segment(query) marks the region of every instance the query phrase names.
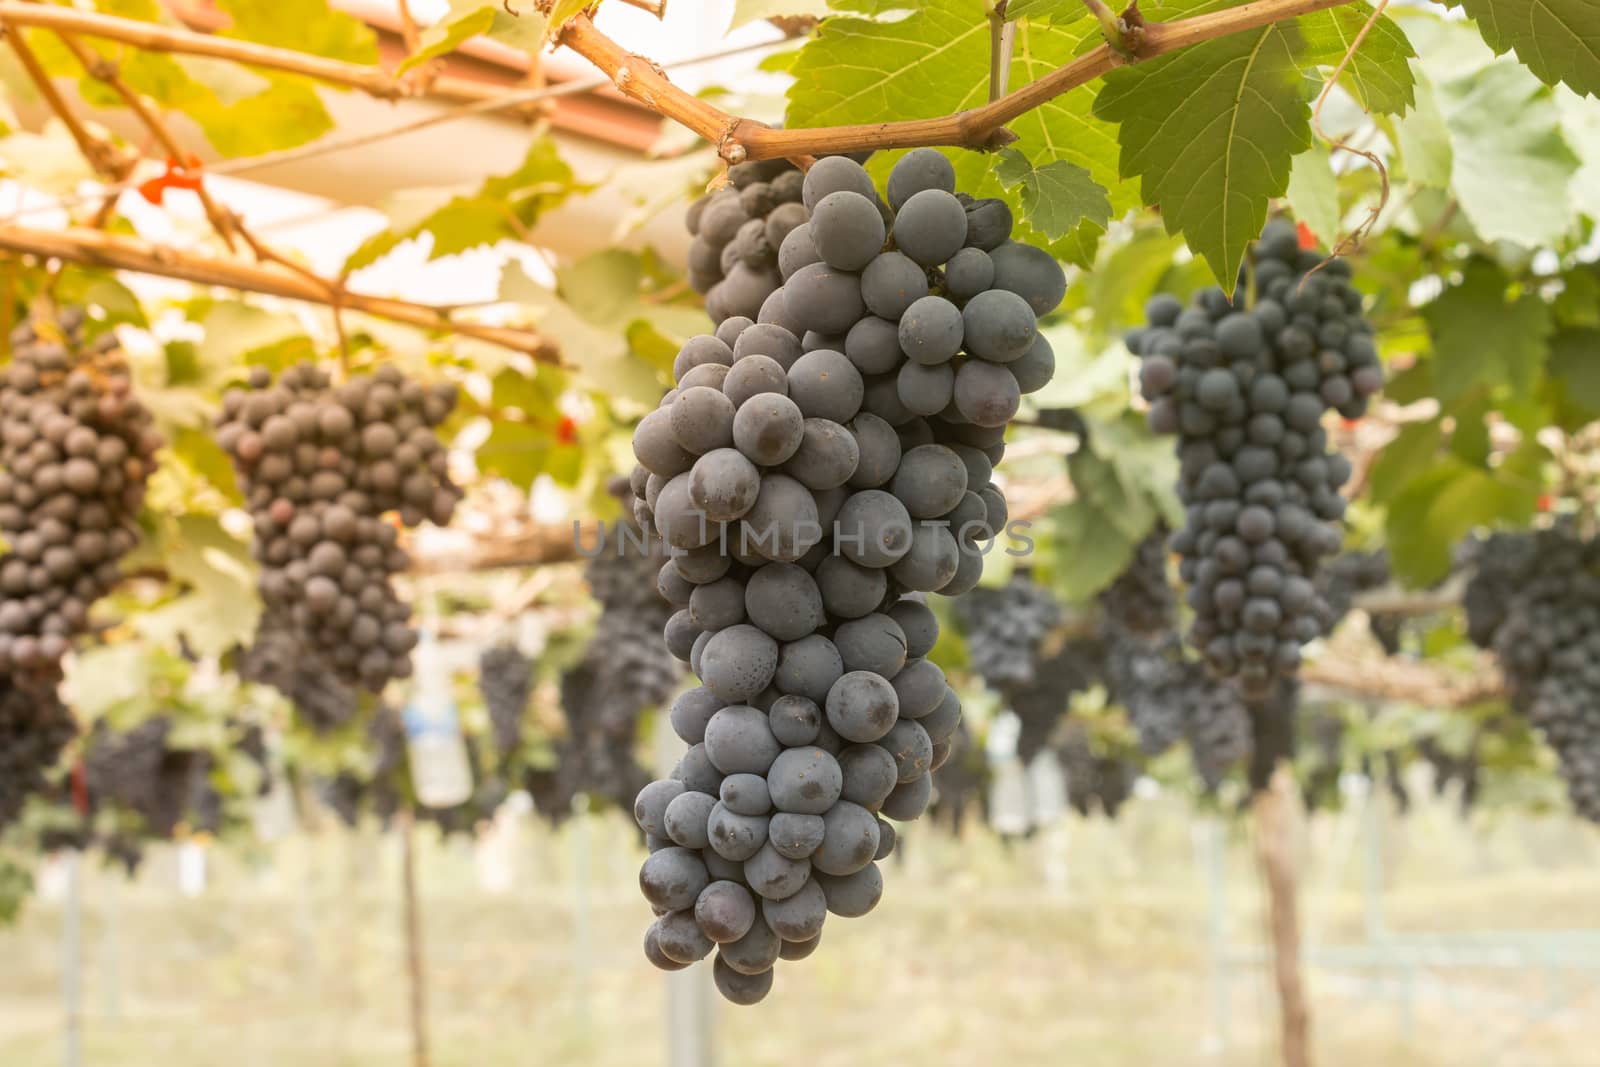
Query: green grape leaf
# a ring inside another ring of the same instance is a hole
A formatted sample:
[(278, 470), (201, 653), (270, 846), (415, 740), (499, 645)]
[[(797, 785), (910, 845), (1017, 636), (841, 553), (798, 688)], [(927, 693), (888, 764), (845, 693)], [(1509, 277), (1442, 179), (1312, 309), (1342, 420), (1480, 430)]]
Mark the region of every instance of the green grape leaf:
[(1600, 111), (1593, 100), (1581, 98), (1566, 89), (1557, 92), (1557, 105), (1564, 137), (1581, 161), (1580, 169), (1570, 183), (1573, 206), (1592, 220), (1600, 220)]
[(1093, 451), (1081, 449), (1068, 456), (1068, 470), (1077, 498), (1087, 501), (1104, 512), (1107, 521), (1117, 528), (1124, 537), (1135, 542), (1143, 537), (1157, 517), (1157, 511), (1136, 484), (1125, 479), (1125, 465)]
[(1592, 0), (1458, 0), (1459, 5), (1477, 24), (1480, 33), (1497, 55), (1511, 51), (1542, 81), (1551, 86), (1560, 81), (1581, 94), (1600, 97), (1600, 11)]
[(1536, 482), (1505, 479), (1453, 457), (1445, 457), (1414, 480), (1390, 503), (1386, 518), (1386, 540), (1395, 572), (1410, 585), (1429, 585), (1443, 578), (1450, 570), (1455, 545), (1474, 527), (1501, 521), (1516, 525), (1525, 524), (1533, 515), (1539, 491)]
[(1453, 161), (1449, 129), (1440, 110), (1432, 84), (1417, 71), (1415, 106), (1395, 121), (1395, 128), (1399, 147), (1408, 179), (1414, 183), (1441, 189), (1449, 187)]
[[(1379, 16), (1359, 48), (1351, 57), (1342, 76), (1361, 105), (1369, 111), (1399, 115), (1414, 103), (1414, 75), (1408, 60), (1417, 54), (1401, 28), (1387, 16)], [(1305, 61), (1332, 69), (1339, 64), (1372, 14), (1373, 8), (1364, 2), (1356, 2), (1301, 17), (1296, 23), (1306, 43)]]
[(1549, 339), (1554, 327), (1550, 307), (1533, 292), (1508, 298), (1508, 281), (1497, 265), (1478, 258), (1467, 265), (1461, 282), (1421, 309), (1432, 337), (1435, 378), (1439, 399), (1447, 404), (1479, 384), (1507, 388), (1515, 398), (1529, 394), (1549, 353)]
[(996, 176), (1005, 187), (1018, 190), (1024, 219), (1036, 231), (1053, 241), (1065, 236), (1084, 222), (1104, 230), (1110, 221), (1112, 209), (1107, 190), (1095, 181), (1088, 170), (1064, 160), (1058, 160), (1037, 168), (1018, 149), (1006, 148), (999, 153), (995, 167)]
[(522, 164), (510, 174), (490, 177), (475, 192), (452, 195), (448, 189), (405, 190), (388, 203), (391, 226), (367, 239), (346, 261), (345, 270), (350, 272), (375, 263), (403, 244), (426, 234), (431, 236), (430, 261), (506, 239), (519, 239), (539, 217), (574, 193), (588, 188), (577, 183), (569, 166), (560, 159), (550, 138), (535, 140)]
[(1296, 58), (1300, 37), (1292, 26), (1276, 24), (1248, 33), (1240, 33), (1109, 73), (1093, 109), (1097, 117), (1120, 124), (1120, 173), (1139, 178), (1144, 202), (1159, 205), (1168, 233), (1182, 233), (1190, 247), (1205, 259), (1224, 289), (1232, 291), (1245, 251), (1265, 223), (1270, 199), (1286, 191), (1293, 157), (1311, 146), (1310, 115)]
[(1569, 399), (1590, 412), (1600, 413), (1600, 328), (1564, 328), (1551, 338), (1551, 353), (1548, 368), (1549, 375), (1561, 382)]
[[(989, 29), (978, 5), (966, 0), (928, 0), (903, 17), (885, 21), (839, 15), (823, 21), (789, 66), (795, 81), (789, 91), (785, 125), (795, 128), (939, 117), (982, 104), (988, 96)], [(1093, 114), (1089, 94), (1075, 91), (1055, 98), (1008, 124), (1034, 166), (1042, 169), (1058, 159), (1084, 169), (1092, 180), (1107, 189), (1114, 217), (1137, 206), (1136, 188), (1118, 177), (1116, 127)], [(976, 197), (995, 196), (1010, 202), (1020, 222), (1014, 237), (1043, 245), (1058, 257), (1088, 266), (1103, 230), (1086, 220), (1061, 240), (1051, 241), (1027, 223), (1019, 190), (1009, 192), (992, 172), (992, 160), (980, 152), (946, 150), (956, 167), (958, 187)], [(1061, 25), (1021, 24), (1017, 27), (1010, 82), (1019, 87), (1068, 63), (1100, 35), (1095, 19), (1083, 17)], [(851, 5), (872, 12), (906, 8), (885, 0)], [(900, 154), (885, 152), (874, 158), (873, 170), (880, 176)]]
[(257, 568), (245, 544), (226, 532), (215, 517), (185, 513), (160, 524), (154, 548), (171, 579), (187, 591), (159, 608), (133, 615), (129, 621), (141, 636), (168, 647), (176, 647), (180, 635), (200, 655), (222, 655), (237, 644), (248, 644), (255, 631), (262, 606), (256, 591)]
[(547, 26), (560, 24), (577, 12), (572, 10), (559, 14), (572, 4), (566, 2), (557, 5), (557, 13), (548, 24), (544, 15), (532, 7), (514, 12), (500, 0), (451, 0), (448, 12), (419, 35), (417, 51), (406, 58), (396, 72), (403, 74), (431, 60), (454, 51), (474, 37), (485, 36), (505, 45), (530, 53), (536, 53), (545, 43)]
[(216, 440), (215, 434), (209, 428), (181, 427), (169, 433), (169, 449), (179, 460), (220, 492), (231, 502), (240, 503), (243, 498), (238, 486), (233, 464)]
[(1378, 455), (1371, 469), (1369, 484), (1370, 497), (1376, 502), (1383, 503), (1393, 500), (1411, 480), (1431, 466), (1444, 440), (1443, 430), (1438, 417), (1424, 421), (1405, 424)]
[(1129, 536), (1107, 511), (1096, 502), (1080, 497), (1050, 513), (1055, 534), (1054, 584), (1062, 597), (1071, 600), (1085, 600), (1107, 586), (1128, 566), (1139, 540)]
[(549, 15), (549, 33), (553, 38), (568, 22), (596, 0), (556, 0)]
[(1093, 270), (1085, 275), (1081, 285), (1069, 289), (1069, 300), (1081, 287), (1085, 304), (1090, 310), (1095, 328), (1102, 333), (1111, 334), (1138, 325), (1142, 320), (1143, 305), (1157, 291), (1172, 291), (1165, 280), (1171, 271), (1174, 259), (1182, 245), (1180, 240), (1166, 234), (1156, 227), (1140, 228), (1131, 238), (1102, 255)]
[(1331, 246), (1340, 234), (1340, 215), (1338, 189), (1328, 152), (1319, 147), (1314, 147), (1294, 158), (1286, 196), (1297, 220), (1307, 226), (1323, 245)]
[(378, 60), (377, 40), (373, 29), (356, 17), (330, 8), (327, 0), (217, 0), (216, 6), (231, 17), (232, 24), (223, 35), (361, 64), (376, 64)]
[(1480, 236), (1488, 240), (1505, 240), (1530, 248), (1554, 242), (1571, 228), (1573, 220), (1568, 200), (1568, 186), (1580, 163), (1563, 137), (1551, 91), (1514, 63), (1497, 61), (1473, 75), (1437, 85), (1437, 98), (1451, 135), (1454, 163), (1451, 183), (1462, 210)]
[(827, 0), (736, 0), (733, 16), (729, 27), (730, 31), (750, 23), (780, 16), (810, 16), (820, 18), (829, 14)]

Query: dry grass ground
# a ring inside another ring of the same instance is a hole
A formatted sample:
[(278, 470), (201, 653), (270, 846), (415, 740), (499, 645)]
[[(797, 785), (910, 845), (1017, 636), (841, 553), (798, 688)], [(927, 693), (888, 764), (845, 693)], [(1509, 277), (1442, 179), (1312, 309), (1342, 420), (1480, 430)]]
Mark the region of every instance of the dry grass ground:
[[(1272, 995), (1260, 971), (1240, 971), (1231, 990), (1227, 1047), (1218, 1047), (1206, 932), (1211, 899), (1188, 811), (1158, 799), (1137, 804), (1119, 825), (1071, 823), (1063, 839), (1004, 845), (982, 832), (960, 841), (919, 827), (878, 911), (867, 920), (831, 923), (821, 951), (805, 964), (781, 968), (775, 994), (756, 1010), (717, 1009), (717, 1035), (723, 1067), (851, 1067), (873, 1063), (958, 1067), (985, 1064), (1103, 1067), (1272, 1064)], [(89, 1067), (403, 1067), (409, 1059), (396, 851), (391, 843), (333, 833), (286, 843), (258, 856), (217, 855), (210, 892), (196, 899), (175, 894), (171, 855), (157, 857), (131, 886), (91, 871), (85, 891), (85, 1059)], [(664, 981), (641, 961), (638, 944), (648, 913), (634, 890), (635, 842), (618, 819), (593, 818), (582, 849), (572, 833), (525, 830), (517, 845), (517, 889), (500, 896), (479, 889), (469, 846), (425, 841), (422, 867), (435, 1067), (648, 1067), (666, 1062)], [(1359, 972), (1316, 968), (1311, 975), (1319, 1063), (1390, 1067), (1593, 1067), (1600, 970), (1557, 978), (1526, 970), (1418, 973), (1411, 1016)], [(1391, 929), (1419, 931), (1600, 927), (1600, 839), (1564, 820), (1461, 824), (1433, 808), (1386, 831), (1386, 916)], [(62, 1061), (62, 906), (36, 901), (17, 928), (0, 932), (0, 1065), (52, 1067)], [(1307, 906), (1309, 935), (1323, 944), (1359, 942), (1365, 925), (1358, 819), (1318, 819), (1309, 837)], [(1257, 945), (1261, 899), (1240, 830), (1228, 841), (1226, 911), (1237, 948)], [(1065, 883), (1050, 889), (1041, 871), (1065, 857)], [(1552, 990), (1568, 998), (1542, 1015), (1529, 1007)], [(588, 892), (582, 892), (575, 859), (587, 851)]]

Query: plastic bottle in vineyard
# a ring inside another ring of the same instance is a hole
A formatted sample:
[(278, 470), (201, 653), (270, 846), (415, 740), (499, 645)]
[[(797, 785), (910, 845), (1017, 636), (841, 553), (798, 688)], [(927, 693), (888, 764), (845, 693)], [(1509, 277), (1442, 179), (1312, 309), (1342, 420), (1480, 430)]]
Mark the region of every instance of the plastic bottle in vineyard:
[(424, 631), (416, 652), (415, 679), (410, 700), (404, 712), (404, 720), (410, 768), (418, 803), (425, 807), (437, 809), (451, 808), (467, 802), (473, 794), (472, 775), (453, 697), (450, 673), (438, 646), (429, 632)]

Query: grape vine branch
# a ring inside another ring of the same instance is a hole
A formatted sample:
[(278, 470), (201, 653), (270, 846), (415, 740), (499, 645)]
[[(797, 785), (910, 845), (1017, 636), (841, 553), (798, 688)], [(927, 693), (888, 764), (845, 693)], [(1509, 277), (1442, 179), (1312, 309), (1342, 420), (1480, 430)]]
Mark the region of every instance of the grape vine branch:
[[(936, 118), (819, 128), (775, 129), (757, 121), (732, 115), (674, 85), (654, 61), (628, 51), (597, 28), (587, 14), (578, 14), (560, 28), (558, 40), (607, 74), (619, 91), (661, 115), (678, 122), (710, 142), (730, 164), (763, 159), (845, 153), (859, 150), (943, 146), (994, 150), (1016, 140), (1004, 124), (1119, 67), (1222, 37), (1347, 4), (1354, 0), (1257, 0), (1240, 6), (1167, 23), (1144, 22), (1116, 46), (1101, 45), (1044, 76), (979, 107)], [(1129, 25), (1137, 24), (1136, 4), (1122, 16)]]

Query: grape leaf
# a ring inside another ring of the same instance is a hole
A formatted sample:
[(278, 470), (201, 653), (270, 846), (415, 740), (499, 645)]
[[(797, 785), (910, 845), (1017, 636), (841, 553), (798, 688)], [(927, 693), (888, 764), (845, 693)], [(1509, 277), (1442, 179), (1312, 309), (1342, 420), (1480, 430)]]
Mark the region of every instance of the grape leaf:
[(1340, 229), (1340, 216), (1337, 184), (1328, 153), (1319, 146), (1294, 157), (1286, 197), (1297, 220), (1307, 226), (1323, 245), (1331, 245), (1337, 239)]
[[(788, 92), (787, 126), (812, 127), (938, 117), (983, 104), (988, 91), (989, 31), (978, 5), (966, 0), (930, 0), (892, 22), (837, 15), (822, 22), (790, 66), (795, 82)], [(1088, 93), (1064, 93), (1008, 124), (1032, 163), (1040, 169), (1060, 159), (1084, 169), (1095, 182), (1107, 188), (1114, 217), (1138, 205), (1134, 186), (1118, 179), (1116, 128), (1094, 115)], [(1020, 24), (1017, 29), (1010, 82), (1019, 87), (1071, 62), (1100, 31), (1094, 19), (1085, 17), (1060, 25)], [(1020, 191), (1007, 191), (994, 175), (989, 157), (972, 151), (949, 150), (961, 189), (973, 195), (1003, 197), (1022, 217)], [(1045, 239), (1024, 221), (1015, 236), (1043, 244), (1058, 256), (1087, 266), (1103, 230), (1087, 220), (1058, 242)], [(884, 1), (851, 5), (874, 12), (907, 6)], [(881, 175), (897, 154), (880, 152), (873, 169)]]
[(730, 31), (750, 23), (778, 16), (811, 16), (821, 18), (829, 13), (827, 0), (736, 0), (733, 16), (729, 27)]
[(1508, 280), (1496, 264), (1478, 258), (1467, 265), (1461, 282), (1421, 309), (1432, 334), (1435, 380), (1440, 401), (1447, 403), (1479, 384), (1508, 386), (1515, 397), (1528, 395), (1548, 355), (1553, 323), (1549, 306), (1533, 292), (1508, 299)]
[(1051, 514), (1056, 543), (1054, 566), (1056, 591), (1064, 598), (1077, 601), (1087, 599), (1111, 583), (1131, 563), (1138, 540), (1130, 538), (1112, 519), (1110, 515), (1094, 502), (1080, 498), (1054, 510)]
[(1418, 73), (1414, 107), (1396, 120), (1395, 127), (1398, 143), (1408, 179), (1414, 183), (1443, 189), (1449, 187), (1453, 160), (1449, 130), (1440, 111), (1432, 85)]
[(585, 9), (593, 0), (556, 0), (549, 14), (549, 32), (552, 37), (559, 33), (566, 23)]
[[(440, 20), (423, 30), (419, 37), (417, 51), (406, 58), (396, 72), (402, 74), (433, 59), (456, 50), (473, 37), (486, 36), (508, 46), (532, 53), (537, 52), (545, 41), (547, 24), (545, 16), (533, 8), (513, 14), (500, 0), (450, 0), (450, 9)], [(570, 4), (557, 5), (556, 26), (577, 12), (571, 10), (563, 16), (558, 13)]]
[(1458, 0), (1459, 5), (1477, 24), (1480, 33), (1497, 55), (1511, 51), (1542, 81), (1551, 86), (1560, 81), (1581, 94), (1600, 97), (1600, 5), (1593, 0)]
[(1378, 503), (1390, 502), (1410, 481), (1431, 465), (1444, 440), (1443, 429), (1438, 418), (1404, 424), (1395, 437), (1379, 454), (1372, 466), (1369, 484), (1371, 498)]
[(1537, 483), (1500, 476), (1447, 455), (1417, 478), (1389, 505), (1386, 520), (1386, 540), (1395, 572), (1410, 585), (1429, 585), (1443, 578), (1450, 570), (1455, 545), (1474, 527), (1502, 520), (1516, 524), (1526, 523), (1532, 517), (1539, 490)]
[[(1380, 16), (1345, 67), (1341, 80), (1348, 84), (1357, 100), (1366, 110), (1399, 115), (1414, 103), (1414, 76), (1409, 61), (1416, 53), (1402, 29), (1387, 16)], [(1305, 41), (1304, 60), (1322, 66), (1337, 67), (1374, 11), (1367, 3), (1357, 2), (1301, 17), (1296, 23)]]
[(1580, 170), (1573, 176), (1570, 187), (1574, 207), (1594, 220), (1600, 220), (1600, 108), (1596, 108), (1594, 101), (1581, 98), (1566, 89), (1557, 92), (1557, 105), (1561, 120), (1564, 138), (1581, 160)]
[(1033, 229), (1052, 240), (1064, 237), (1083, 221), (1105, 230), (1113, 213), (1107, 190), (1093, 179), (1088, 170), (1063, 160), (1057, 160), (1037, 169), (1018, 149), (1006, 148), (999, 153), (994, 170), (1003, 186), (1019, 189), (1023, 217)]
[(1590, 412), (1600, 412), (1600, 328), (1570, 328), (1559, 331), (1552, 339), (1548, 373), (1563, 384), (1568, 398)]
[(1551, 91), (1514, 63), (1497, 61), (1472, 75), (1437, 85), (1437, 98), (1451, 136), (1454, 165), (1451, 183), (1462, 210), (1481, 237), (1535, 247), (1558, 240), (1573, 224), (1568, 201), (1569, 184), (1580, 163), (1564, 139)]
[(589, 188), (576, 182), (571, 168), (558, 156), (552, 138), (535, 139), (522, 164), (512, 173), (487, 178), (474, 193), (453, 195), (447, 190), (406, 190), (389, 203), (391, 226), (367, 239), (346, 261), (345, 271), (352, 271), (376, 262), (404, 243), (428, 233), (431, 237), (430, 261), (509, 238), (520, 239), (539, 217), (574, 193)]
[(1120, 124), (1120, 174), (1139, 178), (1144, 202), (1159, 205), (1169, 233), (1182, 233), (1190, 247), (1205, 259), (1225, 289), (1232, 291), (1245, 250), (1264, 225), (1270, 199), (1285, 193), (1293, 157), (1310, 146), (1309, 112), (1296, 59), (1300, 39), (1294, 27), (1278, 23), (1250, 33), (1239, 33), (1109, 73), (1093, 109), (1097, 117)]
[(349, 14), (331, 9), (327, 0), (216, 0), (216, 6), (231, 17), (233, 23), (222, 35), (362, 64), (376, 64), (378, 60), (376, 34), (367, 24)]

